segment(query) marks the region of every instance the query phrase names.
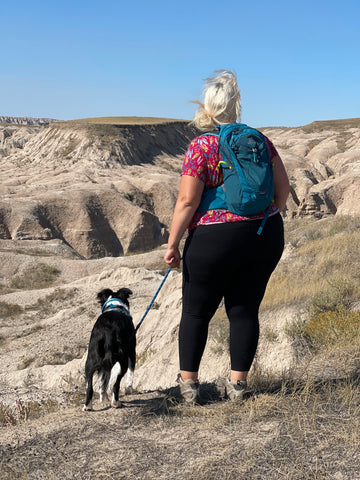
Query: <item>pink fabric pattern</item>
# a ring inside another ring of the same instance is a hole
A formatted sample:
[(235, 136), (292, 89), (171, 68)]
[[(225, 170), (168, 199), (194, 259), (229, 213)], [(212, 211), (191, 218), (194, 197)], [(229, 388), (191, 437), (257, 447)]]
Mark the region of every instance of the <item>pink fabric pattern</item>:
[[(191, 142), (187, 150), (182, 168), (181, 175), (189, 175), (198, 178), (211, 188), (223, 184), (223, 179), (222, 170), (218, 166), (220, 155), (218, 149), (218, 137), (210, 134), (197, 137)], [(202, 212), (196, 212), (188, 228), (190, 230), (200, 225), (231, 222), (249, 220), (255, 220), (264, 218), (265, 212), (246, 217), (235, 214), (225, 210), (210, 210)], [(264, 136), (268, 145), (271, 160), (278, 155), (276, 149), (270, 140)], [(270, 216), (278, 213), (278, 209), (272, 203), (270, 212)]]

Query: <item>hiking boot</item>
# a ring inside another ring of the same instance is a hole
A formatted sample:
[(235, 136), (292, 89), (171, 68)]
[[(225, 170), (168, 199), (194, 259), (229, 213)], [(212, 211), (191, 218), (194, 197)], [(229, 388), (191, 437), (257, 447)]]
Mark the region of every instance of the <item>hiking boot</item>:
[(188, 380), (184, 382), (179, 373), (177, 380), (180, 386), (180, 392), (185, 404), (190, 405), (199, 403), (200, 396), (199, 395), (199, 389), (200, 385), (198, 380), (192, 381), (194, 380)]
[(247, 382), (238, 380), (239, 381), (230, 381), (229, 379), (225, 379), (225, 386), (226, 392), (228, 399), (234, 402), (241, 401), (244, 397), (245, 392), (247, 388)]

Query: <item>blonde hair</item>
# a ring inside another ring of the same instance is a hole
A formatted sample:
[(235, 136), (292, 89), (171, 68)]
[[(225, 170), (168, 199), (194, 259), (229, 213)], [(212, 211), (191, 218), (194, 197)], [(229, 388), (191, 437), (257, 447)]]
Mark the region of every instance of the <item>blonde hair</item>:
[(192, 123), (200, 130), (212, 130), (219, 124), (223, 124), (234, 123), (240, 119), (241, 109), (241, 101), (240, 92), (235, 73), (228, 70), (216, 70), (211, 76), (204, 81), (205, 85), (203, 90), (204, 102), (195, 101), (199, 106), (196, 112)]

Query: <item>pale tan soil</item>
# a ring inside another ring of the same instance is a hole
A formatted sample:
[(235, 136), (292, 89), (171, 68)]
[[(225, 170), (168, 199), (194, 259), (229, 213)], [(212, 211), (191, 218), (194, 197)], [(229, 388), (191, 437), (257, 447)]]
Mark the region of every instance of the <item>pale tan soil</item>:
[[(211, 402), (191, 410), (191, 416), (182, 420), (182, 407), (177, 405), (179, 394), (175, 381), (178, 371), (177, 336), (181, 304), (181, 272), (172, 271), (138, 333), (138, 364), (135, 375), (135, 395), (122, 397), (124, 408), (115, 410), (102, 406), (95, 396), (94, 413), (81, 412), (85, 392), (84, 365), (90, 333), (100, 309), (95, 297), (100, 288), (126, 286), (132, 289), (131, 310), (135, 325), (140, 320), (166, 273), (163, 262), (164, 247), (149, 253), (124, 257), (82, 260), (72, 256), (70, 251), (58, 242), (29, 241), (26, 254), (15, 251), (25, 242), (3, 241), (1, 251), (3, 283), (7, 283), (27, 267), (42, 263), (56, 266), (61, 272), (54, 285), (43, 289), (19, 290), (1, 295), (0, 301), (23, 307), (23, 312), (0, 320), (1, 349), (0, 354), (0, 418), (2, 422), (0, 440), (2, 478), (54, 479), (121, 478), (125, 479), (168, 478), (202, 478), (203, 462), (213, 473), (218, 467), (233, 472), (232, 456), (249, 453), (252, 445), (264, 446), (273, 439), (278, 427), (278, 420), (251, 425), (244, 419), (233, 424), (212, 424), (218, 413), (212, 410), (212, 400), (220, 408), (219, 416), (227, 404), (218, 403), (212, 382), (202, 395)], [(200, 376), (203, 386), (228, 372), (229, 362), (226, 344), (218, 343), (212, 333), (201, 366)], [(266, 346), (259, 348), (264, 350), (264, 367), (282, 363), (282, 368), (291, 365), (293, 353), (280, 341), (270, 355)], [(36, 256), (28, 255), (31, 251), (50, 255)], [(36, 307), (37, 300), (43, 300), (41, 306)], [(283, 312), (286, 318), (294, 314)]]

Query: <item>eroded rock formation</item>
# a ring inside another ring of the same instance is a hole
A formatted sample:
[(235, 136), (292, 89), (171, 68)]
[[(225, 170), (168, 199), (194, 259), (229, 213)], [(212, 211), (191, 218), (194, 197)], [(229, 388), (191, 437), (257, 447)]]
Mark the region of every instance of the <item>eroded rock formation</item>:
[(0, 134), (0, 167), (2, 175), (0, 209), (0, 239), (42, 240), (60, 239), (84, 258), (122, 255), (142, 251), (149, 251), (164, 243), (167, 239), (169, 225), (178, 190), (180, 168), (183, 154), (196, 130), (186, 122), (168, 122), (140, 125), (99, 124), (76, 122), (56, 122), (44, 127), (7, 125), (2, 127)]
[[(42, 240), (59, 239), (84, 258), (125, 255), (130, 253), (152, 250), (166, 241), (179, 185), (179, 175), (184, 153), (190, 140), (196, 135), (196, 130), (185, 121), (158, 121), (130, 123), (96, 121), (92, 121), (5, 123), (0, 124), (0, 239)], [(290, 128), (266, 128), (262, 130), (275, 144), (288, 170), (292, 188), (284, 216), (289, 218), (311, 215), (319, 218), (334, 214), (356, 215), (360, 213), (358, 194), (360, 187), (360, 118), (325, 122), (315, 122), (304, 127)]]

